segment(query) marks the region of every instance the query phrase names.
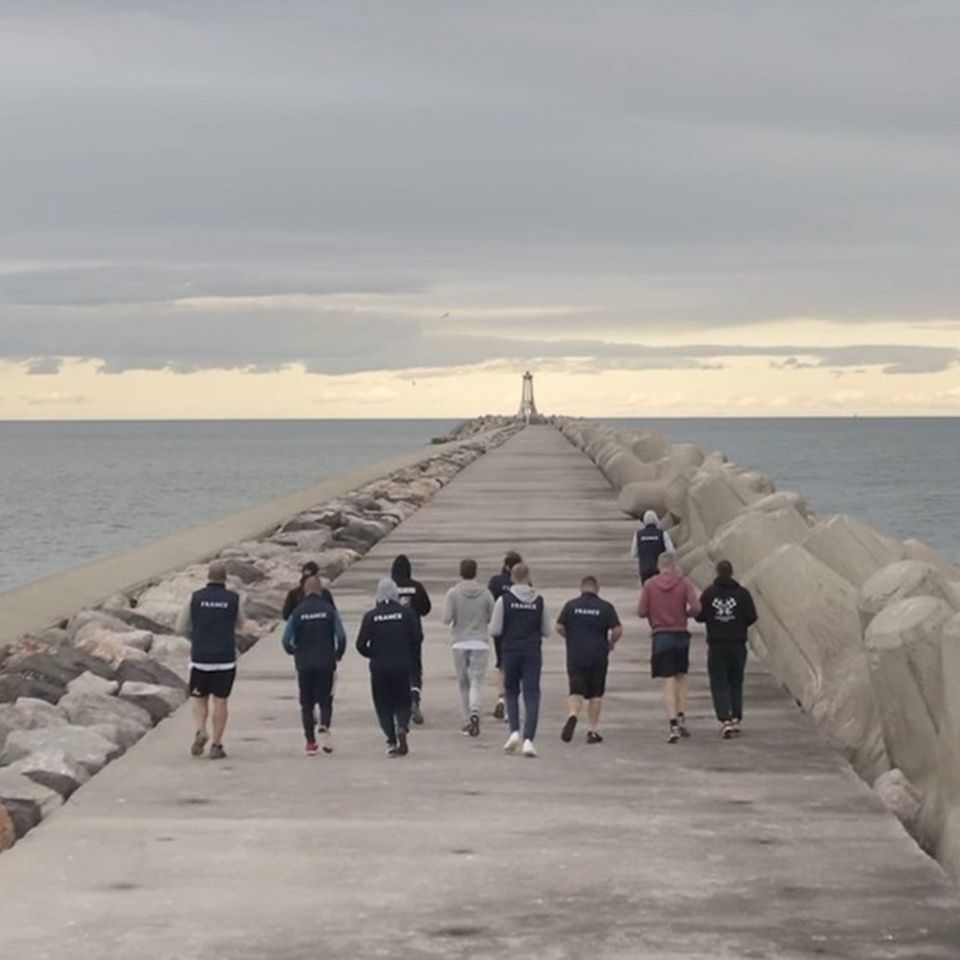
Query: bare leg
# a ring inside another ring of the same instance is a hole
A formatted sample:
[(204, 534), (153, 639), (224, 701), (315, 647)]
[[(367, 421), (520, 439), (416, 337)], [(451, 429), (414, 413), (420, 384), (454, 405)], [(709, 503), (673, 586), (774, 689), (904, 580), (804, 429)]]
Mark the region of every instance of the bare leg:
[(677, 719), (677, 700), (676, 677), (666, 677), (663, 683), (663, 698), (664, 704), (667, 714), (669, 720), (674, 721)]
[(682, 674), (676, 677), (676, 705), (678, 713), (682, 714), (686, 714), (686, 709), (688, 694), (688, 689), (687, 676)]
[(215, 697), (213, 699), (212, 742), (217, 745), (222, 745), (223, 736), (228, 718), (228, 700)]
[(587, 704), (589, 729), (594, 732), (598, 732), (603, 702), (602, 698), (598, 697), (589, 700)]
[(192, 710), (196, 731), (199, 733), (206, 734), (208, 718), (209, 697), (191, 697), (192, 705)]
[(570, 695), (568, 698), (568, 709), (569, 715), (579, 717), (581, 713), (583, 702), (583, 698), (578, 695)]

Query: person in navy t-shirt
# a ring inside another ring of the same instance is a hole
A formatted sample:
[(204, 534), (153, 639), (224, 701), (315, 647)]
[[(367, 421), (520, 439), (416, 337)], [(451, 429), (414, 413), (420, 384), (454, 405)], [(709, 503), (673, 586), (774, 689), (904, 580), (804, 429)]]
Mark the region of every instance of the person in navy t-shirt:
[(585, 699), (587, 703), (588, 725), (587, 742), (593, 744), (602, 742), (599, 727), (610, 652), (622, 635), (621, 622), (613, 605), (598, 595), (599, 585), (595, 577), (586, 575), (581, 582), (581, 595), (565, 604), (557, 620), (557, 632), (566, 638), (567, 668), (569, 683), (569, 714), (561, 733), (562, 740), (569, 743), (572, 739)]

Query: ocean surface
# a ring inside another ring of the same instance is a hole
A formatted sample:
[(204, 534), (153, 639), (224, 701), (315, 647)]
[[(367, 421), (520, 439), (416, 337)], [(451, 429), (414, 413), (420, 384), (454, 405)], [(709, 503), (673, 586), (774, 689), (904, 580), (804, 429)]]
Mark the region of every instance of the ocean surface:
[[(411, 449), (446, 431), (456, 421), (301, 421), (0, 423), (0, 590), (134, 547)], [(659, 426), (672, 441), (691, 441), (708, 450), (721, 450), (740, 465), (758, 467), (773, 475), (780, 489), (799, 489), (820, 512), (849, 512), (896, 536), (922, 539), (960, 563), (960, 418), (923, 419), (729, 419), (609, 420), (619, 428)]]

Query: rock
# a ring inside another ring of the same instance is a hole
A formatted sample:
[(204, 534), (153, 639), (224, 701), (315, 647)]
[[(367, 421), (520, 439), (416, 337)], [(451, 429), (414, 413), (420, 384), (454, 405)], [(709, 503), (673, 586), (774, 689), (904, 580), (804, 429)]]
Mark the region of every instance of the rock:
[(377, 521), (355, 517), (350, 519), (346, 525), (336, 533), (336, 540), (341, 541), (355, 541), (370, 546), (382, 539), (389, 531), (389, 526), (381, 521)]
[(931, 597), (912, 597), (894, 602), (879, 612), (870, 623), (864, 638), (871, 679), (879, 709), (886, 748), (892, 765), (900, 768), (908, 779), (924, 794), (931, 791), (938, 764), (938, 722), (942, 711), (943, 691), (941, 671), (941, 637), (945, 626), (956, 612), (942, 600)]
[(0, 703), (11, 703), (23, 697), (45, 700), (50, 703), (56, 703), (63, 694), (65, 687), (44, 679), (14, 671), (0, 673)]
[(774, 512), (787, 508), (794, 508), (810, 527), (816, 522), (816, 515), (808, 501), (798, 493), (793, 491), (778, 491), (764, 496), (758, 500), (748, 505), (746, 509), (752, 511)]
[(326, 525), (322, 521), (315, 513), (305, 513), (294, 517), (279, 526), (278, 534), (317, 530)]
[(888, 768), (879, 713), (869, 676), (856, 607), (856, 591), (850, 583), (798, 544), (785, 544), (755, 566), (742, 580), (752, 591), (759, 615), (758, 632), (768, 667), (818, 725), (825, 736), (847, 757), (859, 774), (871, 783)]
[(62, 726), (69, 723), (57, 706), (43, 700), (23, 697), (17, 700), (13, 706), (21, 720), (20, 727), (24, 729), (31, 729)]
[(156, 684), (149, 684), (132, 681), (123, 684), (120, 690), (119, 697), (147, 712), (155, 724), (166, 717), (186, 700), (186, 692), (179, 688), (168, 687)]
[(700, 470), (691, 482), (688, 495), (688, 521), (692, 538), (700, 542), (707, 542), (713, 537), (719, 528), (744, 512), (749, 505), (759, 499), (758, 495), (735, 475), (719, 470)]
[(179, 675), (162, 664), (148, 657), (124, 660), (117, 669), (117, 678), (122, 684), (129, 681), (152, 683), (186, 689), (186, 684)]
[(108, 664), (114, 672), (119, 669), (120, 665), (129, 660), (135, 660), (146, 659), (146, 653), (138, 648), (130, 646), (122, 642), (122, 634), (113, 631), (85, 632), (83, 637), (75, 641), (77, 649)]
[(269, 541), (244, 541), (229, 546), (220, 551), (219, 555), (221, 559), (236, 557), (249, 561), (254, 559), (264, 560), (283, 555), (287, 551), (285, 547), (277, 543)]
[(955, 611), (960, 611), (960, 595), (946, 579), (941, 569), (930, 564), (915, 560), (903, 560), (883, 567), (871, 576), (860, 589), (858, 603), (863, 629), (882, 609), (899, 600), (915, 596), (936, 597), (950, 604)]
[[(121, 753), (116, 744), (98, 732), (85, 726), (68, 725), (63, 727), (54, 727), (16, 731), (9, 736), (0, 758), (0, 764), (10, 764), (28, 757), (32, 754), (51, 750), (60, 752), (86, 769), (88, 773), (94, 774)], [(0, 769), (0, 799), (6, 799), (3, 792), (3, 771)]]
[(156, 637), (151, 652), (151, 658), (155, 659), (166, 658), (172, 658), (189, 660), (191, 652), (191, 642), (185, 638), (177, 636)]
[[(173, 629), (179, 617), (194, 592), (206, 585), (207, 569), (206, 565), (194, 565), (149, 587), (137, 596), (137, 611)], [(228, 577), (228, 586), (236, 589), (239, 585), (235, 578)]]
[(114, 680), (104, 678), (87, 671), (67, 684), (67, 693), (109, 695), (116, 694), (119, 689), (119, 683)]
[(146, 616), (137, 610), (131, 609), (113, 611), (114, 615), (135, 630), (141, 630), (153, 635), (155, 641), (158, 636), (172, 636), (176, 634), (173, 628)]
[(61, 750), (48, 749), (36, 752), (6, 768), (12, 772), (18, 773), (39, 784), (57, 792), (63, 799), (67, 799), (78, 787), (90, 779), (89, 771)]
[(15, 842), (17, 838), (15, 827), (12, 819), (4, 806), (0, 803), (0, 852), (9, 849)]
[(130, 629), (129, 625), (113, 613), (98, 609), (86, 609), (80, 611), (70, 619), (68, 627), (68, 634), (71, 641), (75, 641), (82, 632), (92, 630), (98, 632), (109, 631), (123, 633)]
[(244, 584), (248, 584), (258, 582), (265, 579), (264, 573), (256, 566), (239, 558), (233, 557), (229, 557), (224, 559), (224, 564), (226, 568), (228, 576), (234, 577)]
[(912, 830), (921, 809), (921, 795), (899, 768), (894, 768), (878, 776), (873, 784), (873, 788), (887, 809), (898, 818), (908, 831)]
[(290, 546), (302, 551), (317, 552), (321, 551), (331, 544), (334, 538), (332, 531), (325, 526), (314, 530), (293, 531), (275, 535), (273, 541), (281, 545)]
[(110, 613), (117, 611), (128, 610), (130, 607), (130, 598), (126, 595), (122, 593), (116, 593), (109, 597), (100, 604), (100, 609)]
[(938, 748), (937, 809), (939, 813), (937, 839), (933, 849), (934, 854), (956, 880), (960, 880), (960, 698), (955, 695), (960, 686), (960, 613), (951, 618), (943, 628), (941, 636), (941, 672), (943, 689), (951, 694), (942, 698), (941, 715), (937, 718), (938, 736)]
[(65, 696), (59, 703), (59, 708), (72, 724), (88, 727), (96, 724), (122, 722), (128, 722), (138, 725), (144, 732), (151, 727), (153, 722), (149, 712), (141, 707), (129, 702), (123, 698), (98, 694), (71, 694)]
[(799, 513), (791, 506), (774, 511), (755, 511), (747, 510), (718, 529), (708, 547), (709, 558), (715, 563), (723, 559), (730, 560), (738, 577), (744, 575), (757, 563), (764, 559), (785, 543), (800, 543), (809, 533), (809, 528)]
[(266, 594), (248, 594), (244, 603), (244, 616), (251, 620), (278, 620), (281, 616), (283, 599)]
[(17, 639), (4, 650), (0, 651), (0, 661), (4, 669), (10, 670), (19, 665), (22, 661), (39, 653), (55, 653), (63, 647), (63, 641), (30, 635), (26, 635)]
[(837, 572), (859, 589), (878, 569), (901, 559), (903, 555), (903, 546), (890, 538), (877, 533), (855, 518), (841, 514), (817, 524), (803, 543), (804, 548)]
[(20, 839), (31, 829), (40, 823), (42, 819), (62, 804), (62, 797), (55, 791), (7, 768), (0, 770), (0, 805), (6, 812), (13, 826), (16, 838)]

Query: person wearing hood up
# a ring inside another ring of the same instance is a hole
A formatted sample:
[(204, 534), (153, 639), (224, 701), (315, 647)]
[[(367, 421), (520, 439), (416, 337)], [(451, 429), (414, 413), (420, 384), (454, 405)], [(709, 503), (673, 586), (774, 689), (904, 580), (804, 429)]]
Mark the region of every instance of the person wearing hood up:
[(386, 736), (388, 757), (405, 756), (409, 752), (407, 740), (411, 715), (411, 669), (415, 651), (422, 643), (423, 635), (420, 621), (409, 607), (402, 605), (396, 582), (386, 577), (377, 584), (374, 607), (366, 612), (362, 620), (356, 643), (357, 651), (370, 661), (371, 689), (375, 709), (381, 728)]
[(699, 597), (695, 586), (677, 571), (676, 558), (672, 552), (664, 552), (658, 559), (658, 574), (650, 579), (642, 586), (638, 608), (638, 616), (648, 619), (652, 634), (651, 671), (653, 678), (663, 678), (663, 696), (669, 722), (668, 743), (675, 743), (682, 737), (690, 736), (685, 721), (690, 634), (687, 628), (689, 616), (697, 616), (700, 611)]
[[(498, 600), (506, 589), (511, 586), (511, 571), (516, 564), (522, 562), (522, 556), (514, 550), (509, 550), (506, 555), (500, 572), (491, 577), (488, 586), (494, 601)], [(493, 714), (494, 718), (498, 720), (505, 720), (504, 680), (502, 656), (502, 638), (494, 637), (495, 662), (498, 682), (498, 697)]]
[[(532, 758), (537, 756), (534, 741), (537, 729), (540, 703), (540, 679), (542, 667), (542, 640), (550, 637), (551, 625), (544, 600), (531, 584), (529, 567), (523, 563), (517, 563), (511, 571), (512, 586), (496, 601), (490, 625), (490, 636), (502, 638), (507, 712), (510, 734), (504, 748), (507, 753), (512, 754), (522, 747), (523, 756)], [(524, 719), (522, 737), (519, 712), (521, 689), (524, 706)]]
[(632, 540), (631, 555), (638, 563), (640, 581), (644, 583), (658, 572), (657, 562), (661, 554), (674, 551), (674, 546), (668, 532), (662, 530), (656, 511), (648, 510), (642, 516), (643, 527), (636, 532)]
[[(429, 614), (432, 608), (430, 598), (422, 584), (412, 578), (412, 564), (406, 555), (401, 554), (396, 557), (391, 567), (391, 578), (398, 588), (400, 603), (411, 610), (418, 622)], [(419, 725), (425, 722), (421, 710), (421, 696), (423, 684), (422, 649), (422, 625), (421, 628), (421, 642), (415, 649), (411, 666), (411, 716), (414, 723)]]
[[(281, 617), (284, 621), (288, 621), (292, 613), (303, 600), (305, 596), (304, 586), (307, 579), (313, 577), (319, 577), (319, 565), (314, 561), (307, 561), (302, 565), (299, 585), (288, 592), (283, 604)], [(320, 596), (332, 606), (336, 607), (331, 591), (321, 582), (321, 589)]]
[(480, 732), (481, 693), (489, 658), (489, 627), (495, 601), (489, 590), (477, 581), (477, 562), (466, 558), (460, 565), (460, 581), (446, 593), (442, 621), (451, 627), (454, 664), (460, 691), (462, 714), (462, 732), (476, 738)]
[(716, 564), (716, 579), (701, 595), (697, 620), (706, 624), (708, 649), (708, 670), (715, 713), (721, 725), (721, 736), (727, 740), (739, 735), (743, 712), (743, 684), (747, 653), (748, 628), (758, 620), (751, 592), (733, 578), (733, 565), (725, 559)]

